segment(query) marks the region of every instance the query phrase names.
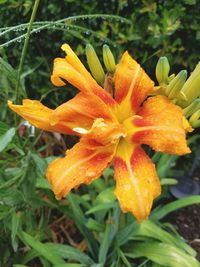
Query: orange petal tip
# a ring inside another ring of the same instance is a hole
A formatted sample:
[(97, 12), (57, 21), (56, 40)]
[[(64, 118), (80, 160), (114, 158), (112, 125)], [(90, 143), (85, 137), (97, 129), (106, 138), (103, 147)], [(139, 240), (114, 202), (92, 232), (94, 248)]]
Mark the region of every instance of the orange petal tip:
[(183, 118), (183, 128), (188, 132), (193, 132), (194, 130), (191, 126), (187, 119), (184, 117)]
[(65, 44), (62, 45), (61, 48), (63, 51), (67, 53), (68, 49), (70, 49), (70, 46), (69, 45), (65, 43)]

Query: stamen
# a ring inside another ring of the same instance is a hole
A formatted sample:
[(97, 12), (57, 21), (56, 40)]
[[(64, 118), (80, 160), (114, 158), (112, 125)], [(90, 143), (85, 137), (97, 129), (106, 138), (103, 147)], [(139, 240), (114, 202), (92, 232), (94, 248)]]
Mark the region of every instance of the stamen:
[(72, 129), (74, 131), (81, 134), (87, 134), (89, 131), (83, 128), (79, 127), (76, 127)]

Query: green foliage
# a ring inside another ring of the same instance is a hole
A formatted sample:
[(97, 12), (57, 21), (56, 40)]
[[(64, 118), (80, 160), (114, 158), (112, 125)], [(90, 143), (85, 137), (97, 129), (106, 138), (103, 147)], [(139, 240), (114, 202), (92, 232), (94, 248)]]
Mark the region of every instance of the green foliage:
[[(122, 214), (119, 208), (113, 193), (113, 173), (112, 169), (106, 171), (103, 178), (93, 183), (88, 187), (84, 186), (80, 188), (79, 193), (70, 193), (67, 198), (68, 202), (64, 200), (59, 202), (55, 201), (52, 193), (43, 175), (47, 165), (48, 158), (46, 160), (38, 156), (32, 147), (32, 151), (26, 149), (23, 155), (16, 151), (18, 159), (15, 164), (15, 167), (9, 167), (10, 163), (13, 164), (13, 158), (9, 160), (6, 167), (4, 161), (5, 175), (4, 180), (1, 181), (0, 198), (1, 204), (0, 208), (1, 228), (1, 261), (4, 267), (14, 264), (17, 266), (29, 266), (35, 261), (40, 261), (41, 266), (141, 266), (153, 266), (158, 263), (161, 266), (170, 266), (174, 267), (183, 266), (199, 266), (199, 264), (195, 259), (196, 253), (177, 233), (172, 231), (170, 227), (164, 224), (161, 224), (159, 220), (164, 218), (170, 212), (188, 205), (200, 202), (199, 196), (191, 197), (160, 206), (152, 212), (151, 219), (140, 224), (135, 221), (131, 215)], [(67, 244), (51, 243), (52, 235), (48, 227), (51, 222), (51, 216), (56, 213), (58, 219), (64, 217), (73, 219), (77, 233), (86, 244), (87, 249), (83, 252), (76, 247)], [(28, 140), (27, 147), (31, 146), (31, 140)], [(170, 265), (168, 264), (167, 258), (171, 258)], [(16, 140), (17, 147), (22, 145)], [(12, 187), (8, 186), (8, 182), (12, 183)], [(23, 255), (20, 251), (26, 251)], [(7, 148), (4, 153), (6, 154)]]
[(6, 129), (5, 133), (4, 130), (6, 128), (7, 128), (6, 125), (5, 126), (2, 122), (0, 125), (0, 133), (1, 131), (0, 140), (0, 152), (4, 150), (6, 147), (12, 140), (14, 136), (16, 131), (14, 127), (10, 128), (10, 129)]
[(160, 242), (156, 242), (149, 240), (149, 242), (138, 244), (137, 243), (128, 249), (128, 253), (125, 254), (129, 256), (129, 257), (134, 258), (145, 256), (146, 257), (154, 262), (158, 263), (162, 266), (177, 267), (188, 267), (192, 266), (197, 267), (199, 266), (199, 263), (192, 257), (186, 254), (179, 249), (175, 246), (161, 243)]
[[(49, 82), (53, 58), (61, 54), (60, 49), (61, 43), (68, 42), (75, 49), (80, 56), (84, 55), (85, 43), (91, 42), (97, 51), (98, 55), (102, 53), (100, 49), (104, 43), (109, 43), (114, 54), (118, 58), (121, 52), (128, 49), (131, 54), (142, 63), (145, 63), (145, 68), (149, 74), (153, 75), (154, 70), (158, 57), (163, 56), (167, 56), (177, 72), (181, 68), (187, 68), (190, 72), (198, 62), (199, 44), (199, 19), (200, 5), (194, 1), (134, 1), (128, 2), (127, 0), (119, 1), (84, 1), (66, 0), (58, 1), (54, 0), (50, 2), (46, 0), (40, 3), (33, 28), (33, 32), (23, 68), (23, 74), (21, 78), (27, 87), (27, 93), (29, 98), (40, 99), (45, 95), (45, 101), (54, 106), (59, 102), (63, 102), (73, 94), (69, 90), (60, 94), (57, 89), (52, 100), (52, 93), (53, 87)], [(1, 19), (4, 23), (0, 29), (1, 43), (1, 47), (5, 45), (1, 50), (2, 56), (16, 68), (19, 64), (19, 60), (27, 26), (31, 13), (33, 1), (27, 0), (11, 0), (1, 2), (1, 10), (0, 8)], [(116, 18), (110, 13), (124, 17), (129, 20), (129, 24), (125, 19)], [(96, 16), (93, 14), (107, 14), (107, 16)]]

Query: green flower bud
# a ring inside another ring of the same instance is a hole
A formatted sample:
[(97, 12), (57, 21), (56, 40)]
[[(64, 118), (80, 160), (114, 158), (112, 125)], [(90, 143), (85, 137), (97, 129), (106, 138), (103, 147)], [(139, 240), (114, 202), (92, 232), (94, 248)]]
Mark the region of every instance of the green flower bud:
[(200, 127), (200, 119), (199, 121), (200, 115), (200, 110), (197, 111), (190, 117), (189, 122), (193, 128), (197, 128)]
[(108, 72), (112, 74), (115, 72), (115, 60), (113, 55), (108, 45), (104, 45), (103, 48), (103, 58), (104, 64)]
[(185, 83), (181, 91), (182, 92), (184, 93), (187, 99), (187, 101), (183, 102), (180, 103), (182, 107), (185, 107), (191, 104), (196, 98), (200, 96), (200, 63), (198, 63), (196, 67), (188, 79)]
[(170, 69), (170, 67), (167, 57), (160, 57), (157, 63), (156, 68), (156, 74), (157, 82), (158, 80), (159, 84), (164, 84), (162, 83), (167, 84), (168, 82), (168, 77)]
[(168, 95), (169, 99), (172, 99), (177, 98), (187, 78), (187, 71), (185, 70), (183, 70), (179, 72), (176, 76), (169, 84), (166, 89), (166, 94)]
[(197, 99), (195, 100), (187, 107), (183, 110), (184, 112), (185, 117), (188, 118), (192, 115), (197, 111), (200, 109), (200, 99)]
[(172, 74), (168, 77), (168, 82), (170, 82), (175, 78), (175, 74), (174, 73)]
[(89, 67), (92, 74), (96, 81), (103, 86), (105, 78), (105, 74), (102, 66), (92, 45), (88, 44), (87, 46), (86, 44), (86, 56)]

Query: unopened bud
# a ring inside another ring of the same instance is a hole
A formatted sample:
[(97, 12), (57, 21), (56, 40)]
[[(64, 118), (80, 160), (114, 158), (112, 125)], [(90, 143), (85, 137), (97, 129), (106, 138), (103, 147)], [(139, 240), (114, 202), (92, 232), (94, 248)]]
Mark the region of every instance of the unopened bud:
[(200, 127), (200, 119), (199, 121), (200, 115), (200, 110), (197, 111), (190, 117), (189, 122), (193, 128), (197, 128)]
[(187, 99), (188, 100), (180, 104), (184, 107), (188, 106), (193, 101), (199, 96), (200, 96), (200, 63), (198, 63), (196, 67), (188, 79), (185, 83), (181, 91), (182, 92), (184, 93)]
[(88, 64), (91, 72), (96, 81), (103, 86), (105, 78), (105, 74), (101, 64), (94, 49), (92, 45), (88, 44), (86, 47), (86, 55)]
[(103, 48), (103, 58), (104, 64), (108, 72), (112, 74), (115, 72), (115, 66), (116, 66), (114, 57), (108, 45), (104, 45)]
[(200, 99), (197, 99), (195, 100), (187, 107), (183, 110), (184, 112), (185, 117), (188, 118), (194, 114), (194, 113), (200, 109)]
[(174, 73), (172, 74), (168, 77), (168, 82), (170, 82), (175, 78), (175, 74)]
[(160, 84), (167, 84), (168, 82), (168, 77), (170, 69), (170, 67), (167, 57), (160, 57), (157, 63), (156, 68), (156, 76), (157, 80), (159, 83)]
[(166, 89), (166, 92), (170, 100), (171, 99), (177, 98), (187, 78), (187, 71), (185, 70), (183, 70), (179, 72), (176, 76), (169, 84)]

